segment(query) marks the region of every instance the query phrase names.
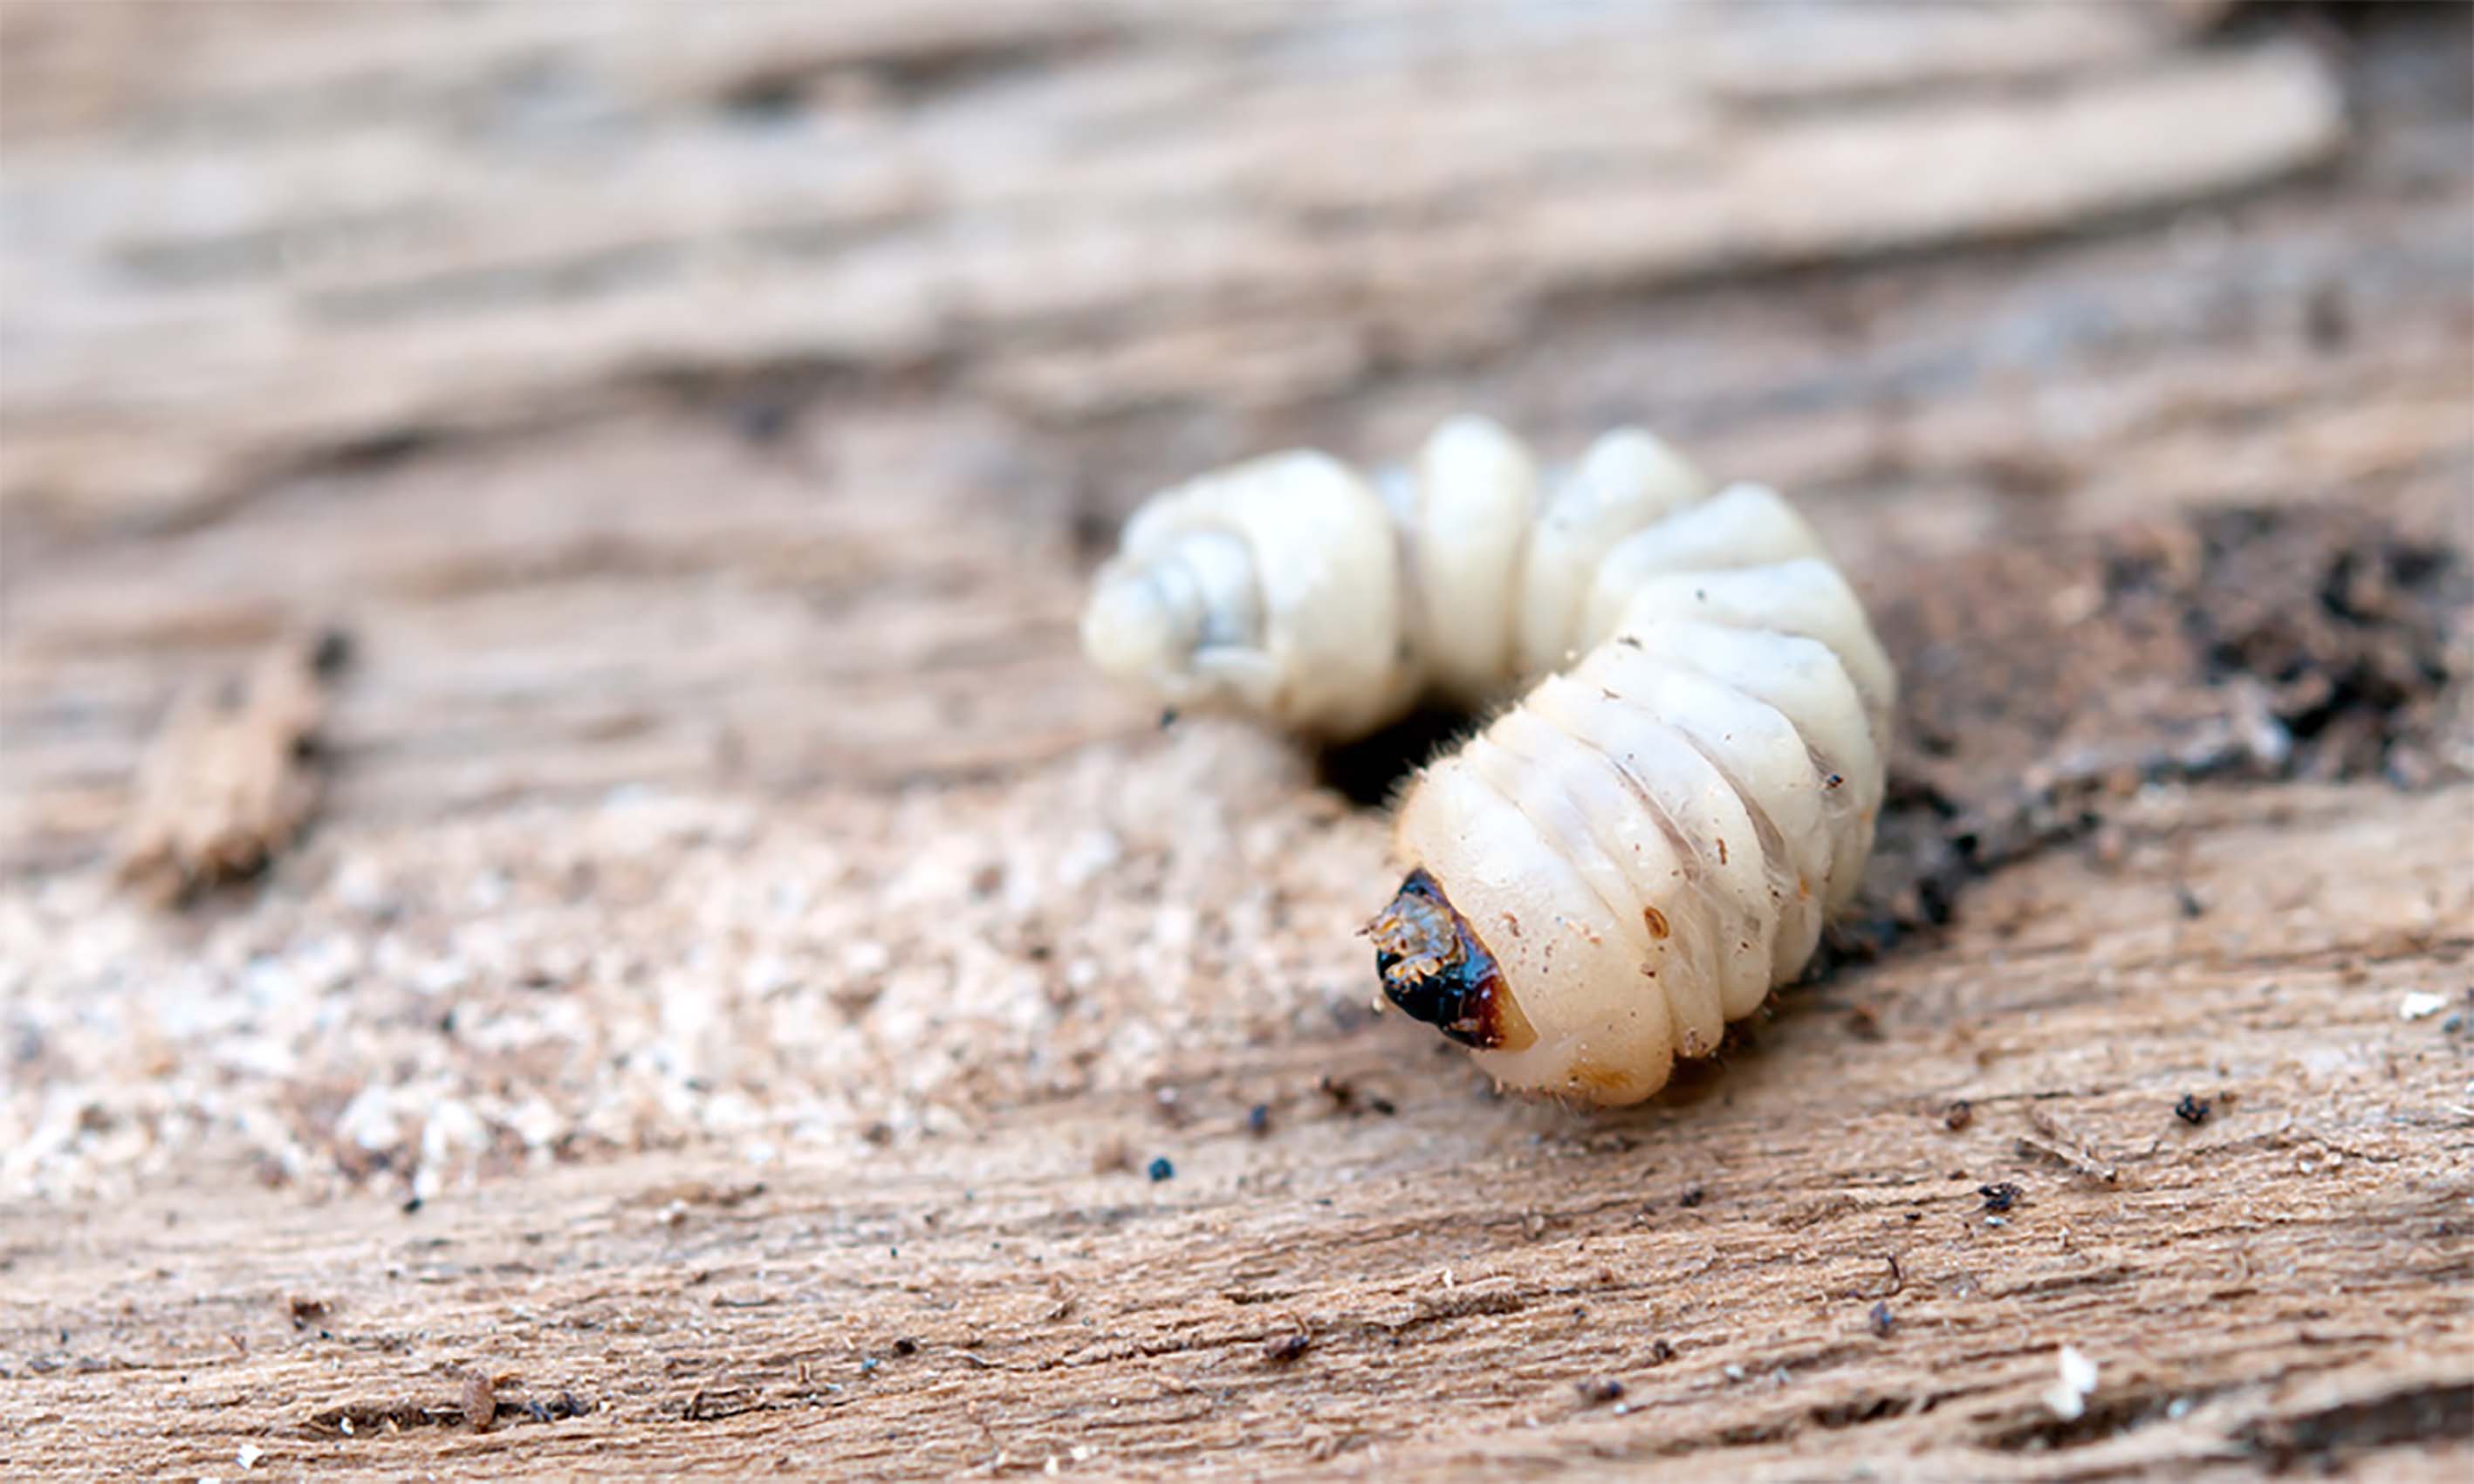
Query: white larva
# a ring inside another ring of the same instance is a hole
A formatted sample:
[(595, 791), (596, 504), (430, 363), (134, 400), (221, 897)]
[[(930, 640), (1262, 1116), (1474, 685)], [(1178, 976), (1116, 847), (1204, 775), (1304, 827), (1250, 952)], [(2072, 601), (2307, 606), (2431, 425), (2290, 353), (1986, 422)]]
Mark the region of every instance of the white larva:
[(1132, 518), (1083, 618), (1084, 646), (1096, 664), (1172, 706), (1243, 709), (1311, 735), (1343, 740), (1383, 726), (1425, 695), (1480, 707), (1535, 685), (1462, 749), (1422, 771), (1400, 802), (1395, 839), (1409, 874), (1370, 929), (1389, 999), (1466, 1044), (1502, 1084), (1615, 1105), (1650, 1096), (1679, 1057), (1702, 1056), (1810, 959), (1827, 915), (1853, 899), (1881, 802), (1895, 676), (1856, 599), (1805, 521), (1773, 491), (1746, 484), (1718, 491), (1660, 441), (1632, 428), (1606, 435), (1560, 477), (1542, 478), (1525, 446), (1490, 421), (1462, 417), (1436, 430), (1411, 467), (1368, 480), (1320, 453), (1291, 452), (1243, 465), (1158, 494)]

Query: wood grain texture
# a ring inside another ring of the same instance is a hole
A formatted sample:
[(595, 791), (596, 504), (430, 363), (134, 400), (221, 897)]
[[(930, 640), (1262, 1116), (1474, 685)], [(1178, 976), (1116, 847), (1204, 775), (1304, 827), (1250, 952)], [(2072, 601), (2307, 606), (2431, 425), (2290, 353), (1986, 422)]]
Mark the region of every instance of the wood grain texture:
[[(143, 84), (143, 107), (59, 139), (31, 129), (12, 168), (8, 450), (0, 492), (89, 518), (177, 518), (184, 500), (261, 481), (305, 454), (422, 431), (537, 425), (644, 376), (712, 375), (749, 366), (953, 367), (980, 392), (1030, 417), (1070, 417), (1166, 399), (1242, 404), (1332, 393), (1376, 366), (1506, 348), (1540, 299), (1958, 240), (2014, 237), (2243, 186), (2325, 157), (2341, 134), (2338, 94), (2320, 63), (2291, 40), (2196, 55), (2153, 54), (2164, 27), (2140, 13), (1721, 17), (1688, 6), (1513, 16), (1391, 8), (974, 8), (942, 0), (714, 24), (664, 6), (536, 8), (407, 45), (408, 10), (290, 32), (207, 27)], [(2022, 85), (1991, 100), (1928, 84), (1951, 74)], [(73, 109), (36, 70), (27, 113)], [(1869, 37), (1866, 54), (1831, 59), (1839, 31)], [(36, 5), (24, 28), (71, 24)]]
[[(946, 1137), (756, 1163), (726, 1144), (488, 1184), (406, 1215), (364, 1196), (316, 1208), (280, 1194), (181, 1194), (6, 1218), (9, 1470), (74, 1470), (103, 1437), (131, 1471), (213, 1471), (249, 1441), (280, 1470), (316, 1464), (468, 1475), (600, 1466), (718, 1476), (770, 1467), (910, 1475), (1029, 1470), (1399, 1477), (1493, 1467), (1590, 1472), (1656, 1459), (1686, 1477), (1893, 1474), (2039, 1478), (2259, 1472), (2285, 1450), (2435, 1480), (2462, 1466), (2465, 1375), (2474, 1355), (2464, 1033), (2396, 1015), (2403, 993), (2463, 983), (2474, 910), (2462, 791), (2441, 811), (2373, 786), (2195, 795), (2136, 811), (2130, 854), (2108, 873), (2061, 855), (1985, 884), (1953, 944), (1788, 999), (1756, 1044), (1686, 1096), (1613, 1117), (1492, 1101), (1400, 1020), (1247, 1048), (1197, 1043), (1161, 1062), (1175, 1117), (1138, 1091), (1035, 1102)], [(583, 1417), (537, 1424), (518, 1410), (483, 1438), (455, 1426), (462, 1372), (476, 1365), (515, 1374), (500, 1406), (588, 1404)], [(2120, 1168), (2107, 1185), (2019, 1148), (2042, 1108)], [(2063, 1342), (2099, 1365), (2088, 1416), (2065, 1424), (2042, 1401)], [(1176, 1167), (1157, 1184), (1105, 1158), (1117, 1141)], [(1585, 1406), (1578, 1383), (1616, 1379), (1625, 1408)], [(2186, 1094), (2213, 1109), (2197, 1127), (2173, 1113)], [(2219, 906), (2188, 919), (2176, 888)], [(2019, 1187), (1997, 1216), (1986, 1188)]]
[[(0, 1474), (1088, 1476), (1885, 1478), (2462, 1477), (2474, 1433), (2474, 729), (2462, 553), (2474, 542), (2474, 127), (2462, 12), (2102, 7), (841, 5), (822, 7), (17, 4), (0, 17)], [(1146, 491), (1197, 467), (1294, 442), (1381, 459), (1464, 407), (1491, 411), (1557, 455), (1637, 419), (1718, 470), (1789, 490), (1846, 562), (1912, 683), (1897, 815), (1856, 940), (1706, 1074), (1620, 1115), (1500, 1099), (1423, 1029), (1374, 1014), (1361, 922), (1391, 889), (1382, 825), (1277, 737), (1144, 714), (1085, 672), (1071, 634), (1089, 566)], [(327, 622), (355, 640), (323, 720), (328, 788), (316, 825), (256, 882), (165, 915), (110, 882), (141, 756), (175, 699)], [(2098, 1366), (2077, 1418), (2051, 1401), (2066, 1344)]]

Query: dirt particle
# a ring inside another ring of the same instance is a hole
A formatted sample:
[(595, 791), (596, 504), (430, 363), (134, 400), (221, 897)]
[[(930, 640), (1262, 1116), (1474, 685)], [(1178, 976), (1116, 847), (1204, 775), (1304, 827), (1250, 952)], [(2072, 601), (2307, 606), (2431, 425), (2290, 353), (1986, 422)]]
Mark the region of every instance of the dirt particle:
[(1890, 1306), (1885, 1299), (1874, 1303), (1868, 1314), (1868, 1327), (1877, 1337), (1887, 1338), (1893, 1333), (1896, 1322)]
[(1655, 906), (1645, 906), (1642, 915), (1645, 927), (1653, 941), (1663, 941), (1669, 936), (1671, 929), (1667, 920), (1662, 912)]
[(1695, 1185), (1686, 1189), (1681, 1195), (1678, 1203), (1681, 1208), (1688, 1209), (1700, 1207), (1706, 1198), (1706, 1192), (1703, 1186)]
[(906, 1357), (913, 1355), (919, 1351), (919, 1345), (915, 1338), (904, 1336), (897, 1338), (892, 1344), (891, 1349), (893, 1355)]
[(1974, 1108), (1968, 1100), (1953, 1100), (1942, 1110), (1942, 1119), (1946, 1128), (1953, 1132), (1964, 1131), (1974, 1120)]
[(1148, 1179), (1153, 1183), (1162, 1183), (1174, 1179), (1176, 1172), (1174, 1164), (1170, 1159), (1163, 1156), (1154, 1158), (1146, 1168)]
[(1657, 1338), (1652, 1341), (1649, 1351), (1649, 1362), (1653, 1365), (1663, 1365), (1675, 1359), (1678, 1353), (1678, 1348), (1665, 1338)]
[(1263, 1342), (1262, 1352), (1266, 1361), (1274, 1364), (1285, 1364), (1297, 1360), (1311, 1348), (1313, 1342), (1310, 1333), (1301, 1328), (1273, 1336)]
[(2173, 1114), (2182, 1121), (2193, 1126), (2204, 1124), (2213, 1113), (2213, 1106), (2210, 1100), (2187, 1092), (2174, 1104)]
[(1269, 1103), (1257, 1103), (1249, 1110), (1245, 1122), (1246, 1131), (1249, 1136), (1259, 1138), (1269, 1135), (1272, 1124), (1272, 1115)]
[(1183, 1127), (1189, 1119), (1179, 1089), (1173, 1086), (1162, 1086), (1155, 1089), (1153, 1096), (1153, 1110), (1163, 1123), (1172, 1128)]
[(485, 1370), (476, 1369), (467, 1374), (462, 1398), (463, 1416), (468, 1428), (476, 1433), (488, 1432), (495, 1424), (497, 1405), (494, 1377)]
[(2006, 1213), (2012, 1210), (2025, 1193), (2024, 1189), (2014, 1183), (2002, 1182), (1978, 1186), (1978, 1193), (1982, 1198), (1981, 1210), (1991, 1213)]
[(1582, 1379), (1574, 1383), (1576, 1393), (1585, 1408), (1607, 1405), (1621, 1400), (1625, 1394), (1625, 1388), (1619, 1380), (1604, 1376)]
[(314, 1325), (322, 1325), (332, 1314), (332, 1304), (327, 1300), (295, 1294), (287, 1299), (287, 1307), (294, 1329), (305, 1329)]

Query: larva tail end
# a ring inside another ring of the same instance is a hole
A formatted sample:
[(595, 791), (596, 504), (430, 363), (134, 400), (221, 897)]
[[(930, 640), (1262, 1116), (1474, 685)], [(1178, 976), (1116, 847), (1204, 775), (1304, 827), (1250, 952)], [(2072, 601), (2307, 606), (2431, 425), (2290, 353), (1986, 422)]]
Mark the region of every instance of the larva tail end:
[(1520, 1051), (1536, 1041), (1536, 1034), (1504, 986), (1495, 959), (1423, 867), (1411, 871), (1391, 903), (1369, 926), (1386, 996), (1411, 1017), (1436, 1026), (1448, 1038), (1477, 1049)]

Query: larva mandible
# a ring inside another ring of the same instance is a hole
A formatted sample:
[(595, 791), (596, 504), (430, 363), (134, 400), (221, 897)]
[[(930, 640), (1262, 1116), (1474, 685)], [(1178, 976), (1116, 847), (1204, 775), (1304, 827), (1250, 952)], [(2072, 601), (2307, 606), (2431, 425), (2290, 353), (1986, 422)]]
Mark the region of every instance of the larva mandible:
[(1399, 803), (1395, 839), (1409, 874), (1370, 928), (1386, 996), (1467, 1046), (1502, 1084), (1619, 1105), (1654, 1094), (1679, 1057), (1700, 1057), (1810, 959), (1827, 916), (1853, 898), (1881, 802), (1895, 675), (1856, 597), (1804, 520), (1774, 491), (1742, 483), (1718, 491), (1658, 439), (1633, 428), (1602, 436), (1570, 469), (1544, 479), (1525, 445), (1491, 421), (1465, 416), (1436, 429), (1410, 467), (1367, 479), (1319, 452), (1287, 452), (1238, 466), (1154, 495), (1127, 525), (1120, 554), (1102, 569), (1081, 631), (1093, 662), (1172, 706), (1240, 709), (1327, 740), (1363, 735), (1430, 694), (1475, 708), (1535, 684), (1460, 750), (1422, 770)]

